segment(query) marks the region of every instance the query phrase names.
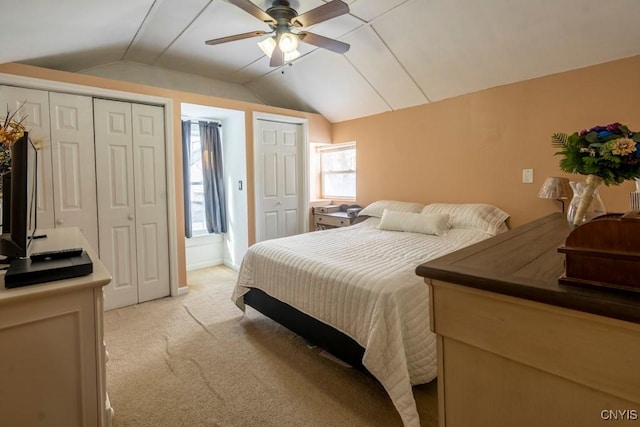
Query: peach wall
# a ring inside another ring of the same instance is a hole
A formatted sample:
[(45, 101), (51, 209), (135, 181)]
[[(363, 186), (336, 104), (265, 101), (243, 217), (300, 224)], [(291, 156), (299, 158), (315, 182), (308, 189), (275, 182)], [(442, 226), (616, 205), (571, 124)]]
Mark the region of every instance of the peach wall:
[(178, 261), (178, 281), (180, 286), (186, 285), (186, 271), (184, 229), (184, 215), (182, 207), (183, 194), (182, 189), (180, 103), (188, 103), (244, 111), (246, 119), (247, 188), (249, 227), (249, 243), (253, 243), (255, 239), (253, 173), (253, 124), (251, 119), (253, 112), (263, 112), (307, 119), (309, 136), (310, 140), (320, 142), (331, 142), (331, 124), (321, 115), (227, 99), (149, 86), (91, 76), (11, 63), (0, 64), (0, 73), (10, 74), (53, 81), (127, 92), (168, 98), (173, 101), (173, 125), (174, 133), (171, 141), (174, 148), (176, 205), (173, 212), (176, 216)]
[[(366, 204), (378, 199), (392, 199), (425, 202), (481, 202), (494, 204), (511, 214), (510, 225), (517, 226), (561, 209), (559, 202), (537, 198), (537, 193), (546, 176), (566, 176), (574, 180), (584, 180), (583, 176), (563, 174), (558, 167), (559, 158), (550, 143), (550, 135), (554, 132), (569, 132), (618, 121), (628, 125), (633, 130), (640, 130), (640, 56), (500, 87), (416, 107), (333, 124), (333, 143), (357, 140), (357, 199), (360, 204)], [(629, 194), (635, 187), (630, 181), (619, 186), (602, 188), (601, 197), (610, 212), (622, 212), (629, 210)], [(522, 168), (534, 168), (534, 184), (522, 184)]]
[[(358, 165), (357, 202), (363, 205), (382, 198), (428, 202), (483, 202), (495, 204), (511, 214), (510, 225), (517, 226), (560, 209), (558, 202), (535, 197), (546, 175), (566, 175), (575, 180), (583, 177), (561, 174), (549, 140), (551, 133), (558, 131), (570, 132), (598, 124), (620, 121), (634, 130), (640, 129), (640, 58), (636, 57), (500, 87), (433, 103), (331, 125), (323, 116), (244, 102), (17, 64), (0, 64), (0, 72), (42, 79), (169, 98), (173, 99), (176, 201), (182, 200), (180, 133), (180, 102), (246, 111), (248, 119), (254, 111), (307, 118), (309, 125), (309, 140), (316, 142), (337, 142), (358, 141)], [(629, 209), (628, 193), (633, 190), (633, 184), (626, 183), (618, 187), (603, 188), (601, 193), (608, 210), (621, 212)], [(179, 284), (187, 283), (182, 233), (184, 220), (180, 201), (175, 211), (178, 234)], [(246, 120), (247, 182), (253, 183), (253, 123)], [(250, 242), (255, 241), (253, 186), (247, 185)], [(522, 168), (534, 168), (535, 180), (533, 184), (521, 184)]]

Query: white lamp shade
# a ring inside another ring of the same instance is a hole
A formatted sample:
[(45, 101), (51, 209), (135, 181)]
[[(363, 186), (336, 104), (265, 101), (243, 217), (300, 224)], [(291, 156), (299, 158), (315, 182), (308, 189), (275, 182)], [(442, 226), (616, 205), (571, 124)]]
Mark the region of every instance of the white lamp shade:
[(571, 198), (573, 193), (571, 188), (569, 182), (568, 178), (560, 177), (547, 177), (540, 190), (537, 197), (542, 198), (562, 200)]
[(275, 37), (269, 37), (259, 42), (258, 41), (258, 45), (265, 54), (269, 57), (271, 57), (272, 53), (276, 46)]
[(286, 54), (292, 52), (297, 49), (299, 43), (298, 38), (296, 35), (289, 33), (285, 33), (280, 36), (279, 44), (280, 50)]
[[(270, 59), (276, 46), (275, 36), (273, 36), (258, 42), (258, 45), (261, 49)], [(284, 54), (284, 61), (288, 62), (298, 58), (301, 54), (295, 47), (293, 51), (287, 52), (282, 49), (282, 37), (281, 40), (281, 47), (280, 47)], [(296, 48), (297, 46), (297, 37), (293, 36), (296, 41)]]

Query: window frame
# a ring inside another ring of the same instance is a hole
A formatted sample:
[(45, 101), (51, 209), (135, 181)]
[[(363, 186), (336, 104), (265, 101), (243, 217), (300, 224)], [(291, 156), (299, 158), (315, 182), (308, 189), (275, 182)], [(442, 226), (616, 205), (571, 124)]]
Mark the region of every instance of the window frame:
[(319, 158), (320, 188), (321, 194), (321, 198), (326, 199), (355, 200), (357, 195), (356, 190), (352, 196), (348, 196), (340, 195), (342, 196), (327, 194), (325, 191), (325, 176), (329, 175), (346, 174), (353, 174), (355, 183), (357, 183), (357, 160), (356, 162), (355, 169), (349, 169), (330, 171), (324, 171), (322, 165), (323, 161), (322, 156), (327, 153), (353, 150), (355, 155), (357, 156), (356, 144), (355, 140), (350, 142), (334, 144), (317, 147)]

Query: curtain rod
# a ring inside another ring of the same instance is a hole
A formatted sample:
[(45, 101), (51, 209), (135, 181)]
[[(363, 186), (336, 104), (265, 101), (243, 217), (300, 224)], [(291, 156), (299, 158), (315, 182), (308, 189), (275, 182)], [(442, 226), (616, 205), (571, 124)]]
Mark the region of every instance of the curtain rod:
[(208, 118), (204, 118), (194, 117), (183, 116), (182, 118), (183, 120), (198, 121), (205, 121), (210, 123), (214, 123), (218, 125), (218, 127), (222, 127), (222, 123), (220, 121)]

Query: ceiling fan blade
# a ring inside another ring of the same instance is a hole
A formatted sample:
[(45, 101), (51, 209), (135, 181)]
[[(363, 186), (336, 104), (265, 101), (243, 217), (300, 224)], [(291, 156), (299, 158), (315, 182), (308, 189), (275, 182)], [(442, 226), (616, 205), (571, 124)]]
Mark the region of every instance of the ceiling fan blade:
[(321, 48), (327, 49), (340, 54), (344, 54), (350, 49), (350, 45), (346, 43), (333, 39), (322, 36), (317, 34), (306, 32), (299, 32), (298, 35), (301, 41), (305, 43), (311, 44)]
[(276, 22), (272, 17), (249, 0), (226, 0), (230, 3), (242, 9), (253, 16), (262, 21), (266, 23), (274, 24), (275, 26)]
[(270, 66), (273, 67), (278, 67), (283, 65), (284, 63), (284, 54), (280, 48), (278, 44), (277, 43), (272, 53), (270, 61)]
[(256, 37), (264, 35), (269, 33), (263, 31), (254, 31), (230, 36), (204, 41), (206, 45), (215, 45), (234, 41), (249, 38)]
[(341, 15), (349, 13), (349, 6), (341, 0), (333, 0), (325, 4), (300, 15), (292, 19), (292, 25), (300, 27), (307, 27), (321, 22)]

